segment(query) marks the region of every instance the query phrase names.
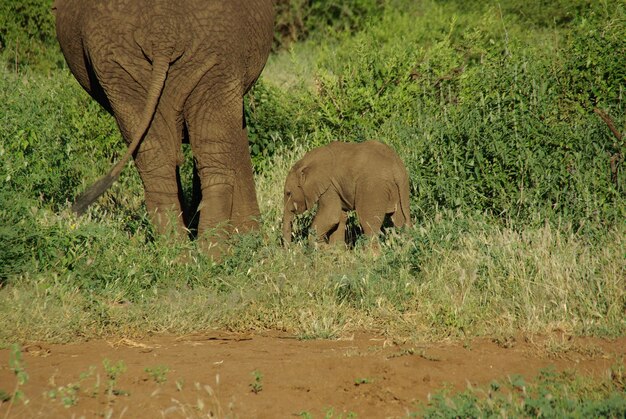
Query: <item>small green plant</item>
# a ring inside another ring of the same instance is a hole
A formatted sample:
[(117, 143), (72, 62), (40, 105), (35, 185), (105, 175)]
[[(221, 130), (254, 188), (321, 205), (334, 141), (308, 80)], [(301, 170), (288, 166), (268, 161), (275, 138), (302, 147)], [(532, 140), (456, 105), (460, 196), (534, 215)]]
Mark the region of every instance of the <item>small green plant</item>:
[(108, 359), (103, 359), (103, 365), (108, 379), (107, 388), (107, 393), (109, 396), (116, 395), (127, 395), (128, 393), (122, 390), (116, 389), (117, 380), (121, 374), (126, 371), (126, 367), (125, 363), (121, 360), (114, 364)]
[(80, 382), (82, 383), (92, 377), (95, 377), (93, 385), (90, 390), (87, 394), (90, 397), (95, 397), (99, 394), (100, 390), (100, 374), (96, 373), (96, 366), (90, 366), (88, 371), (81, 373), (79, 377)]
[(28, 374), (25, 370), (25, 365), (22, 358), (22, 355), (19, 344), (12, 344), (11, 347), (11, 353), (9, 361), (9, 365), (17, 380), (15, 389), (13, 393), (12, 401), (16, 401), (22, 399), (26, 404), (28, 400), (25, 398), (25, 394), (19, 389), (27, 383), (29, 378)]
[(10, 400), (11, 400), (11, 394), (5, 391), (0, 389), (0, 404), (7, 402)]
[(355, 386), (359, 386), (365, 384), (369, 384), (373, 382), (374, 381), (370, 378), (356, 378), (354, 382)]
[[(59, 400), (67, 408), (75, 405), (78, 403), (81, 393), (89, 397), (95, 397), (99, 394), (100, 388), (100, 375), (95, 373), (96, 367), (91, 365), (89, 369), (90, 370), (80, 373), (78, 382), (69, 383), (69, 384), (51, 389), (44, 394), (51, 400)], [(89, 387), (85, 383), (94, 376), (94, 381), (93, 386)]]
[(161, 384), (167, 381), (167, 373), (169, 372), (169, 368), (164, 365), (159, 365), (152, 367), (147, 367), (143, 370), (150, 376), (150, 378), (158, 384)]
[(22, 400), (24, 404), (28, 403), (28, 399), (20, 388), (28, 382), (28, 375), (25, 370), (25, 366), (23, 362), (20, 347), (17, 343), (16, 344), (11, 345), (11, 352), (9, 360), (9, 367), (16, 377), (16, 384), (13, 393), (10, 394), (0, 389), (0, 403), (9, 401), (9, 406), (4, 417), (8, 417), (12, 407), (15, 401)]
[(0, 390), (0, 404), (7, 402), (10, 400), (11, 400), (11, 394), (10, 394), (3, 390)]
[[(357, 414), (354, 412), (348, 412), (340, 413), (336, 414), (334, 408), (330, 407), (325, 410), (324, 414), (324, 418), (327, 419), (337, 418), (338, 419), (344, 418), (349, 419), (353, 419), (357, 417)], [(315, 416), (311, 412), (307, 411), (302, 411), (297, 415), (306, 419), (311, 419)]]
[(263, 388), (263, 384), (262, 382), (263, 376), (261, 372), (257, 370), (256, 370), (252, 372), (253, 380), (253, 382), (249, 384), (250, 388), (253, 393), (258, 394)]
[(334, 418), (341, 419), (345, 418), (346, 419), (354, 419), (358, 416), (355, 412), (349, 411), (350, 412), (335, 413), (335, 412), (334, 408), (329, 408), (325, 411), (324, 418), (326, 419), (330, 419)]
[(64, 407), (68, 408), (77, 404), (79, 396), (80, 388), (80, 383), (71, 383), (65, 386), (61, 386), (56, 389), (49, 390), (46, 394), (51, 400), (60, 399)]

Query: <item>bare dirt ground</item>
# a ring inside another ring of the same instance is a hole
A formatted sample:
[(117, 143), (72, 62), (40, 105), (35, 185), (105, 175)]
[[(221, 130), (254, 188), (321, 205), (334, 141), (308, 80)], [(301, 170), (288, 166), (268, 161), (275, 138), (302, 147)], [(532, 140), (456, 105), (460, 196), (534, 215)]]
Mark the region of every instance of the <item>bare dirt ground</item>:
[[(32, 344), (22, 347), (23, 366), (30, 377), (22, 389), (29, 403), (5, 403), (0, 406), (0, 417), (56, 417), (165, 418), (226, 416), (270, 418), (308, 416), (324, 417), (331, 408), (335, 417), (403, 417), (416, 410), (417, 403), (445, 386), (458, 390), (487, 384), (494, 380), (505, 381), (509, 375), (521, 374), (527, 379), (533, 378), (542, 369), (553, 365), (557, 370), (572, 369), (583, 375), (600, 376), (623, 357), (626, 351), (626, 336), (612, 341), (586, 338), (546, 337), (498, 339), (477, 339), (466, 342), (431, 344), (400, 344), (369, 334), (361, 334), (344, 340), (299, 340), (277, 333), (246, 335), (215, 332), (207, 335), (161, 336), (141, 340), (94, 341), (67, 345)], [(10, 393), (15, 390), (16, 378), (9, 366), (10, 349), (0, 350), (0, 389)], [(111, 381), (104, 364), (105, 359), (115, 366), (121, 360), (127, 369)]]

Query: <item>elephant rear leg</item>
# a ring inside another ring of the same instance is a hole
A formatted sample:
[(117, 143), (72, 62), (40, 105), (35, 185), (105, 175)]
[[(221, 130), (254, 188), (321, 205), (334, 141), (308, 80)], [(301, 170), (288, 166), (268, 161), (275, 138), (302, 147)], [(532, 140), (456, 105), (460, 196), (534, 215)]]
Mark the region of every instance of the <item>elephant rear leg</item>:
[(135, 162), (144, 186), (146, 208), (153, 222), (160, 233), (165, 234), (173, 233), (177, 235), (185, 235), (186, 229), (183, 214), (183, 195), (179, 172), (180, 143), (180, 139), (172, 136), (167, 136), (168, 130), (163, 128), (160, 123), (154, 123), (141, 143), (135, 156)]
[(247, 135), (247, 131), (244, 124), (234, 150), (234, 156), (236, 160), (240, 162), (240, 168), (236, 177), (233, 201), (232, 214), (232, 225), (235, 230), (239, 232), (246, 232), (258, 228), (258, 222), (260, 215), (256, 194), (252, 163), (249, 148), (249, 143)]
[(369, 237), (374, 237), (378, 236), (381, 232), (382, 225), (385, 218), (385, 214), (384, 210), (374, 210), (368, 209), (359, 211), (357, 208), (357, 216), (362, 229), (364, 234)]
[(356, 191), (355, 208), (358, 219), (364, 234), (371, 238), (376, 237), (382, 232), (381, 229), (386, 216), (390, 200), (393, 195), (393, 191), (391, 191), (389, 186), (382, 184), (375, 179), (358, 185)]
[(399, 209), (392, 213), (390, 217), (392, 223), (394, 227), (399, 228), (404, 227), (405, 223), (405, 220), (403, 214), (399, 211), (402, 211)]
[[(182, 138), (182, 128), (163, 117), (163, 109), (160, 103), (146, 132), (135, 132), (146, 111), (146, 89), (136, 81), (150, 78), (149, 66), (127, 65), (119, 62), (120, 56), (107, 54), (94, 57), (94, 68), (122, 134), (128, 144), (138, 135), (144, 135), (134, 155), (134, 160), (144, 186), (146, 207), (155, 226), (160, 233), (173, 232), (178, 233), (185, 229), (181, 217), (181, 193), (177, 179), (177, 167)], [(143, 63), (144, 58), (139, 49), (137, 56), (125, 56), (127, 62)], [(173, 112), (170, 108), (165, 112)]]
[(367, 207), (359, 209), (357, 206), (356, 213), (364, 235), (369, 239), (368, 247), (376, 255), (378, 255), (380, 251), (380, 245), (379, 238), (382, 231), (382, 226), (385, 219), (385, 210), (381, 208), (365, 206)]
[(372, 239), (377, 238), (381, 232), (382, 226), (385, 220), (386, 210), (384, 203), (384, 192), (369, 188), (367, 189), (373, 192), (360, 196), (355, 202), (356, 212), (358, 220), (364, 235)]
[(199, 209), (198, 235), (204, 245), (208, 245), (210, 253), (218, 257), (220, 253), (219, 244), (233, 228), (233, 214), (240, 206), (235, 204), (235, 198), (241, 191), (256, 203), (250, 158), (242, 131), (243, 112), (241, 95), (234, 86), (227, 85), (226, 81), (217, 78), (213, 81), (208, 73), (197, 89), (190, 95), (185, 106), (185, 120), (201, 186), (202, 199)]

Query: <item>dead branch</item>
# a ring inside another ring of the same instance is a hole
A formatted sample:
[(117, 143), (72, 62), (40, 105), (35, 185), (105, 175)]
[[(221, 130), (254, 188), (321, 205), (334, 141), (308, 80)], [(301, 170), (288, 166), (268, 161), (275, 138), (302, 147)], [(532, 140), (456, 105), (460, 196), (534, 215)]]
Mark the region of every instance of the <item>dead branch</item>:
[(620, 142), (621, 141), (623, 137), (621, 133), (617, 130), (611, 118), (603, 111), (598, 108), (593, 108), (594, 112), (606, 123), (609, 128), (617, 138)]

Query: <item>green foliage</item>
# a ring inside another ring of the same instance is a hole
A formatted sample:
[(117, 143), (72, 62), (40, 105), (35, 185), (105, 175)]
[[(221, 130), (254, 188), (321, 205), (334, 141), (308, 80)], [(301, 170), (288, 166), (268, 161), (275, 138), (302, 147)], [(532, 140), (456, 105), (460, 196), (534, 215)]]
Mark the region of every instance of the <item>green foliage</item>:
[(46, 393), (47, 397), (53, 400), (59, 399), (64, 406), (64, 407), (68, 408), (77, 404), (79, 396), (80, 388), (80, 383), (71, 383), (64, 386), (60, 386), (55, 389), (51, 389)]
[(307, 116), (302, 114), (306, 106), (301, 98), (286, 94), (279, 89), (267, 83), (261, 78), (247, 95), (244, 108), (247, 125), (251, 156), (256, 171), (261, 172), (271, 166), (271, 160), (275, 153), (293, 144), (292, 137), (306, 131)]
[(28, 382), (29, 376), (25, 369), (25, 365), (23, 360), (20, 346), (17, 344), (12, 344), (10, 349), (9, 364), (9, 369), (12, 371), (16, 378), (16, 383), (12, 395), (2, 390), (0, 393), (3, 399), (10, 400), (12, 403), (21, 400), (27, 405), (28, 401), (25, 394), (22, 390), (23, 386)]
[(158, 384), (161, 384), (167, 381), (167, 373), (170, 371), (168, 367), (164, 365), (159, 365), (152, 367), (147, 367), (143, 370), (152, 378), (152, 380)]
[(103, 360), (103, 365), (108, 381), (107, 388), (107, 392), (109, 396), (117, 395), (121, 395), (125, 394), (125, 392), (116, 388), (117, 384), (117, 379), (125, 372), (127, 368), (125, 363), (121, 360), (116, 363), (111, 362), (108, 358)]
[(592, 0), (509, 0), (498, 2), (479, 0), (436, 0), (441, 4), (448, 4), (453, 3), (458, 9), (464, 13), (475, 11), (483, 12), (495, 6), (497, 7), (497, 13), (509, 16), (517, 23), (532, 29), (566, 27), (575, 20), (589, 15), (590, 10), (594, 13), (599, 12), (605, 15), (611, 11), (607, 10), (608, 2), (596, 2)]
[(626, 55), (626, 6), (622, 3), (617, 3), (615, 9), (599, 12), (592, 9), (588, 15), (576, 22), (571, 31), (567, 34), (564, 55), (564, 63), (560, 77), (559, 83), (563, 90), (563, 97), (567, 99), (564, 111), (568, 111), (567, 105), (582, 108), (578, 111), (589, 113), (593, 107), (598, 107), (613, 113), (623, 112), (623, 97), (625, 92), (626, 70), (618, 58)]
[(61, 67), (63, 60), (57, 45), (52, 8), (53, 0), (5, 0), (0, 5), (0, 56), (9, 65), (16, 69), (28, 67), (34, 67), (41, 70), (50, 70)]
[[(617, 6), (608, 21), (599, 18), (574, 20), (556, 35), (539, 30), (530, 33), (511, 11), (480, 7), (459, 10), (448, 5), (419, 12), (416, 8), (405, 10), (386, 9), (379, 21), (370, 21), (363, 31), (341, 35), (338, 42), (323, 43), (317, 61), (314, 89), (299, 93), (308, 99), (299, 103), (308, 111), (291, 115), (293, 124), (304, 128), (299, 135), (308, 134), (311, 148), (333, 139), (357, 141), (373, 138), (380, 139), (395, 147), (408, 167), (414, 192), (413, 205), (428, 216), (440, 207), (497, 214), (507, 220), (527, 222), (534, 218), (565, 219), (580, 225), (615, 223), (624, 219), (625, 171), (619, 171), (617, 183), (610, 180), (609, 159), (621, 147), (593, 111), (594, 105), (608, 110), (618, 127), (624, 124), (623, 98), (624, 67), (620, 59), (626, 43), (623, 7)], [(595, 8), (582, 2), (576, 16), (596, 13)]]
[(253, 393), (257, 394), (263, 390), (263, 385), (262, 378), (263, 380), (263, 375), (260, 371), (256, 370), (252, 371), (253, 380), (249, 385)]
[(420, 417), (431, 418), (489, 417), (510, 416), (560, 418), (598, 417), (613, 418), (623, 417), (626, 413), (626, 400), (624, 392), (610, 380), (603, 380), (592, 384), (583, 378), (571, 372), (557, 372), (552, 369), (542, 371), (529, 385), (520, 377), (512, 377), (505, 386), (493, 381), (488, 390), (478, 389), (470, 389), (464, 392), (452, 395), (445, 391), (436, 393), (419, 413)]
[(319, 37), (332, 35), (335, 31), (343, 31), (352, 32), (362, 29), (368, 20), (380, 15), (384, 7), (385, 0), (350, 0), (346, 1), (332, 0), (277, 0), (276, 5), (277, 15), (275, 25), (275, 45), (285, 47), (296, 41), (302, 40), (314, 34)]
[(12, 395), (4, 390), (0, 389), (0, 403), (4, 403), (10, 401), (12, 396), (10, 396)]
[(28, 191), (29, 197), (41, 199), (56, 209), (60, 209), (77, 194), (82, 183), (100, 176), (125, 148), (120, 135), (112, 118), (80, 88), (73, 78), (66, 72), (57, 73), (51, 78), (29, 70), (15, 74), (0, 67), (0, 97), (1, 105), (0, 120), (4, 128), (0, 133), (0, 174), (4, 187), (17, 191)]

